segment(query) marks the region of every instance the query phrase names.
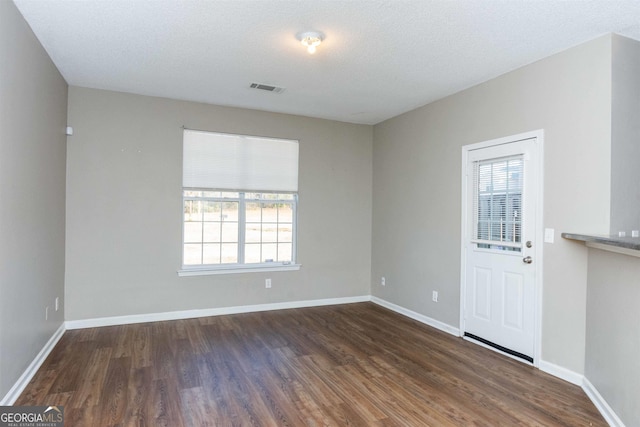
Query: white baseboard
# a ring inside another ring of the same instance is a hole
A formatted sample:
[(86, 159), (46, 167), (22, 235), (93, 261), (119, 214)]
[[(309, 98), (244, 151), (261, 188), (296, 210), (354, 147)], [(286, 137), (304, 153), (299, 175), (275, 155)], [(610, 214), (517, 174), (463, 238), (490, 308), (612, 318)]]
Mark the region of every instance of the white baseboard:
[(603, 417), (611, 427), (625, 427), (623, 422), (600, 394), (590, 381), (585, 377), (583, 380), (582, 387), (584, 391), (596, 407)]
[(586, 394), (596, 407), (600, 413), (610, 426), (615, 427), (624, 427), (624, 424), (614, 411), (586, 377), (573, 371), (559, 366), (552, 363), (540, 360), (539, 369), (549, 374), (581, 387)]
[(371, 296), (370, 300), (374, 303), (425, 324), (458, 337), (460, 336), (460, 332), (459, 328), (454, 327), (445, 323), (413, 311), (374, 296)]
[(67, 330), (95, 327), (109, 326), (150, 322), (185, 319), (203, 317), (244, 313), (309, 307), (366, 302), (371, 300), (370, 295), (362, 296), (298, 301), (252, 305), (180, 311), (169, 312), (97, 318), (67, 321), (66, 326)]
[(65, 325), (64, 321), (44, 346), (24, 372), (9, 391), (0, 402), (0, 406), (8, 406), (13, 405), (20, 395), (24, 390), (52, 350), (65, 332)]
[(584, 376), (575, 372), (552, 363), (540, 359), (538, 366), (540, 370), (549, 374), (556, 377), (571, 383), (575, 385), (582, 386), (583, 382)]

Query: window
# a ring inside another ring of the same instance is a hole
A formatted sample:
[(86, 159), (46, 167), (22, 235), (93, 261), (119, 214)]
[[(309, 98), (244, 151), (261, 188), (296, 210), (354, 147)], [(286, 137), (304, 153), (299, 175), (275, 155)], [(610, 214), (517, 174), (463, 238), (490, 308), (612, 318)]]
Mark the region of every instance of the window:
[(296, 251), (298, 148), (298, 141), (185, 130), (183, 144), (183, 269), (180, 273), (187, 275), (191, 272), (223, 272), (267, 269), (296, 269)]
[(474, 164), (474, 241), (479, 248), (517, 252), (521, 251), (522, 220), (523, 156), (512, 157), (478, 162)]

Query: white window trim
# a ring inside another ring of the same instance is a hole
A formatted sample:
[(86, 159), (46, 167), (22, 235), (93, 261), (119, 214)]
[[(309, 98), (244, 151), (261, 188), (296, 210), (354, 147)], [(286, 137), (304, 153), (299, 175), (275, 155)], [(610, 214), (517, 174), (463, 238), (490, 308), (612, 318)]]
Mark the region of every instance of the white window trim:
[(235, 265), (214, 266), (216, 267), (209, 266), (186, 268), (181, 269), (177, 271), (179, 277), (201, 276), (212, 275), (246, 273), (269, 272), (297, 271), (301, 269), (302, 264), (281, 264), (273, 265), (269, 264), (257, 264)]

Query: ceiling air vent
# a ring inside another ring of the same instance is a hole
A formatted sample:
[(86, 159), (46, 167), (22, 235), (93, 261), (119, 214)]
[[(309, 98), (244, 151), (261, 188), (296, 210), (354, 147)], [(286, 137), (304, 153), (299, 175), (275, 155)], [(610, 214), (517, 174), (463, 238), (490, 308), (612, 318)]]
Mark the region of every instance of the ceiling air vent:
[(285, 89), (286, 88), (277, 87), (269, 85), (256, 83), (251, 83), (250, 88), (267, 91), (270, 92), (278, 93), (282, 93)]

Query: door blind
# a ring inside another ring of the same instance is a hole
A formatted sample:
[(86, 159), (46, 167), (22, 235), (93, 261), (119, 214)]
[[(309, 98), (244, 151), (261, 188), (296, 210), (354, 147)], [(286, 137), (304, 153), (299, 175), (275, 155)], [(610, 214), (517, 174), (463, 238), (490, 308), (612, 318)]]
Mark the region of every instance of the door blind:
[(473, 207), (473, 220), (474, 232), (472, 241), (482, 248), (516, 251), (520, 251), (522, 239), (522, 199), (524, 162), (523, 155), (474, 162), (473, 183), (474, 188)]

